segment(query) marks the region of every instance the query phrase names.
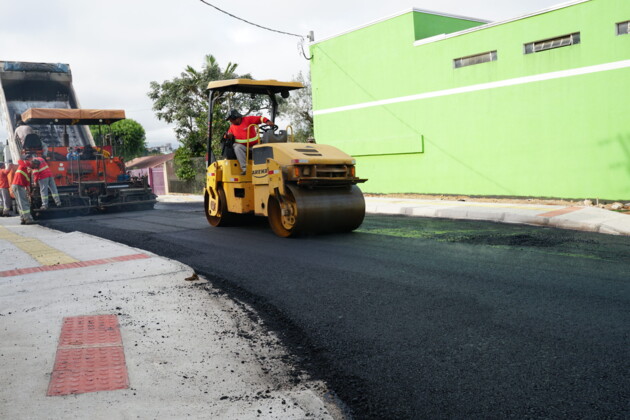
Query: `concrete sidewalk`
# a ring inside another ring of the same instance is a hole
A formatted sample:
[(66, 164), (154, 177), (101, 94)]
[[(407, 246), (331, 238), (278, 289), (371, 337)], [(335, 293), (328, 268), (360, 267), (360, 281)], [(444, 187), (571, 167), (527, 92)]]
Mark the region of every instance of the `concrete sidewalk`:
[[(157, 418), (164, 419), (195, 418), (272, 419), (343, 418), (342, 410), (330, 399), (328, 391), (322, 383), (312, 381), (286, 364), (287, 355), (275, 336), (270, 335), (245, 307), (226, 298), (201, 279), (197, 279), (189, 267), (147, 252), (77, 232), (63, 233), (35, 225), (24, 226), (14, 217), (0, 219), (0, 371), (4, 382), (0, 390), (0, 418), (5, 419), (98, 419)], [(114, 326), (100, 327), (96, 320), (113, 319)], [(120, 337), (112, 341), (110, 336), (115, 333)]]
[[(495, 222), (547, 226), (565, 229), (588, 231), (609, 234), (630, 236), (630, 214), (625, 214), (591, 206), (571, 206), (532, 204), (520, 204), (496, 202), (486, 202), (439, 200), (429, 200), (365, 196), (366, 212), (370, 214), (390, 214), (420, 217), (432, 217), (458, 219), (483, 220)], [(171, 195), (158, 197), (159, 202), (203, 202), (203, 197), (199, 195)]]
[(587, 231), (618, 235), (630, 235), (630, 214), (625, 214), (591, 206), (572, 206), (479, 202), (407, 199), (372, 197), (366, 197), (366, 212), (374, 214), (398, 214), (410, 216), (494, 221), (494, 222), (549, 226), (558, 228)]

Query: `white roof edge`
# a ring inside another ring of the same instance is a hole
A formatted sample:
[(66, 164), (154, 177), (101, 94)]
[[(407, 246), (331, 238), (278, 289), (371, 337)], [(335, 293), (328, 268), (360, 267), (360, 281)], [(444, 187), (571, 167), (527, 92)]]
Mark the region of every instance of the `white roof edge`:
[(590, 0), (571, 0), (553, 6), (520, 16), (501, 21), (494, 22), (460, 31), (448, 34), (443, 34), (423, 39), (418, 40), (413, 43), (413, 46), (418, 46), (440, 41), (446, 39), (489, 28), (527, 18), (543, 14), (568, 7), (578, 4), (592, 1)]
[(439, 16), (461, 19), (485, 23), (489, 23), (490, 21), (477, 18), (467, 17), (444, 13), (421, 9), (413, 7), (415, 8), (406, 9), (401, 11), (358, 26), (330, 36), (329, 36), (308, 44), (313, 45), (359, 30), (394, 18), (408, 13), (415, 12), (431, 14)]

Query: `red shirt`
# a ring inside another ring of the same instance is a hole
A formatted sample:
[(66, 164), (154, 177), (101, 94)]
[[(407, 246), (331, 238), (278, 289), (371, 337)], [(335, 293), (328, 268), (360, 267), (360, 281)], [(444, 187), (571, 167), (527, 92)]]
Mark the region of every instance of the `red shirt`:
[(258, 124), (269, 122), (270, 120), (265, 117), (257, 116), (243, 116), (240, 124), (237, 125), (233, 123), (229, 126), (228, 132), (233, 134), (236, 142), (239, 143), (253, 145), (257, 144), (259, 139), (258, 130)]
[(0, 189), (2, 189), (9, 188), (8, 175), (10, 173), (10, 169), (0, 169)]
[(30, 163), (26, 161), (20, 160), (18, 162), (18, 168), (15, 173), (12, 181), (12, 185), (18, 185), (26, 187), (30, 186), (30, 177), (28, 174), (28, 168), (30, 167)]
[(36, 157), (32, 160), (37, 160), (41, 163), (38, 169), (32, 169), (33, 179), (36, 182), (42, 179), (53, 177), (53, 175), (47, 163), (42, 157)]

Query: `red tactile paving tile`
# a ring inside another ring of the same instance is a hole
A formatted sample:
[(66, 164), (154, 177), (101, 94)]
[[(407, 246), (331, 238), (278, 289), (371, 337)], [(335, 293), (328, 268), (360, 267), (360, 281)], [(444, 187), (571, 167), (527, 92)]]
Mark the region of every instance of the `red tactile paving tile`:
[(108, 347), (72, 348), (68, 349), (58, 348), (53, 371), (68, 370), (83, 370), (87, 369), (125, 366), (125, 360), (123, 347), (118, 346), (113, 347)]
[(86, 267), (97, 265), (135, 260), (140, 259), (150, 258), (150, 256), (146, 254), (132, 254), (134, 255), (129, 255), (109, 258), (62, 264), (35, 267), (31, 267), (19, 269), (0, 271), (0, 277), (6, 277), (17, 276), (25, 274), (31, 274), (37, 272), (42, 272), (53, 271)]
[(62, 329), (59, 343), (59, 347), (72, 346), (96, 346), (106, 344), (110, 345), (115, 344), (122, 345), (120, 332), (116, 315), (100, 315), (98, 316), (93, 316), (71, 317), (65, 318)]
[(94, 316), (69, 317), (64, 319), (54, 366), (47, 394), (49, 396), (55, 396), (121, 389), (129, 388), (128, 376), (117, 315), (98, 315)]
[(88, 369), (77, 371), (68, 370), (66, 371), (53, 371), (48, 391), (46, 396), (56, 396), (122, 389), (125, 389), (129, 387), (128, 377), (126, 367), (122, 367), (93, 369)]

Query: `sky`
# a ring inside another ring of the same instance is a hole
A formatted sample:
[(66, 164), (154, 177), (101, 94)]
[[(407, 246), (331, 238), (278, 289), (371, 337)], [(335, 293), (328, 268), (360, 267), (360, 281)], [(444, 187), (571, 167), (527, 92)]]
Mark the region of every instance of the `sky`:
[[(0, 61), (25, 61), (69, 64), (73, 75), (73, 83), (81, 108), (125, 109), (127, 117), (138, 121), (145, 128), (148, 146), (178, 145), (172, 126), (156, 118), (148, 94), (150, 81), (163, 82), (179, 75), (189, 65), (200, 70), (206, 54), (213, 54), (222, 68), (229, 62), (238, 64), (237, 73), (250, 73), (256, 79), (292, 80), (299, 72), (308, 73), (309, 63), (299, 50), (298, 38), (264, 30), (232, 18), (197, 0), (0, 0)], [(330, 0), (294, 1), (282, 0), (252, 1), (205, 0), (217, 7), (251, 22), (282, 31), (306, 36), (312, 30), (317, 41), (413, 8), (494, 21), (509, 19), (560, 4), (563, 0), (367, 0), (336, 1)], [(0, 141), (8, 138), (3, 117), (0, 126)]]

